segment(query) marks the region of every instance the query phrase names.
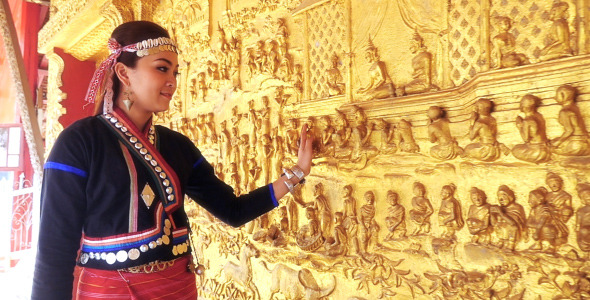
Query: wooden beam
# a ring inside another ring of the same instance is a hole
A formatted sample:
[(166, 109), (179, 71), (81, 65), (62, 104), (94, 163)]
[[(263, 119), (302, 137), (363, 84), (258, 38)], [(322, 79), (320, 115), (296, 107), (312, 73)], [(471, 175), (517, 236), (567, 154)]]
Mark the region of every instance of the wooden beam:
[(25, 136), (30, 154), (31, 163), (36, 174), (40, 177), (42, 173), (42, 160), (44, 152), (44, 146), (37, 119), (34, 101), (29, 87), (28, 80), (15, 26), (9, 6), (8, 0), (0, 0), (0, 25), (3, 42), (12, 77), (12, 80), (16, 89), (17, 102), (19, 106)]

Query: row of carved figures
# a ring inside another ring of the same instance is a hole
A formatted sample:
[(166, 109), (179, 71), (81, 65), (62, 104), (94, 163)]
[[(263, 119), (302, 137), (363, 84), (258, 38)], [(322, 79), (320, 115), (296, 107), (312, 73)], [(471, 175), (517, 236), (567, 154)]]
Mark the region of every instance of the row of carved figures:
[[(368, 82), (364, 83), (362, 87), (355, 91), (356, 97), (360, 100), (378, 99), (434, 91), (440, 88), (433, 83), (432, 69), (433, 63), (433, 55), (428, 50), (421, 35), (416, 31), (411, 39), (410, 50), (414, 55), (411, 62), (412, 70), (412, 78), (408, 83), (396, 85), (391, 79), (387, 70), (385, 62), (380, 59), (377, 48), (370, 39), (365, 49), (365, 59), (370, 65), (368, 72)], [(539, 61), (545, 61), (574, 55), (571, 44), (569, 26), (567, 18), (567, 12), (569, 5), (565, 2), (555, 2), (550, 11), (551, 28), (547, 36), (548, 44), (540, 52)], [(492, 50), (492, 59), (493, 67), (497, 69), (520, 66), (530, 63), (530, 59), (524, 54), (515, 52), (516, 38), (511, 32), (513, 21), (507, 16), (495, 16), (499, 33), (490, 38)], [(338, 55), (334, 54), (332, 60), (332, 66), (326, 72), (328, 91), (328, 96), (344, 94), (344, 79), (338, 67)]]
[(241, 79), (242, 55), (244, 55), (243, 66), (249, 79), (257, 74), (265, 74), (287, 82), (291, 82), (296, 91), (300, 92), (303, 86), (302, 67), (299, 63), (293, 67), (293, 58), (288, 52), (288, 30), (284, 19), (278, 18), (274, 38), (256, 41), (253, 46), (248, 47), (242, 52), (243, 48), (240, 40), (232, 35), (228, 40), (224, 29), (219, 26), (218, 33), (217, 45), (214, 49), (216, 60), (209, 59), (206, 64), (206, 69), (189, 78), (189, 91), (192, 99), (204, 101), (211, 90), (218, 90), (224, 82), (229, 82), (234, 89), (241, 88), (242, 83)]
[[(313, 186), (314, 201), (305, 202), (298, 193), (279, 209), (279, 219), (274, 223), (268, 216), (264, 216), (249, 224), (247, 231), (253, 233), (254, 240), (271, 242), (275, 246), (286, 246), (292, 237), (301, 249), (308, 251), (320, 251), (323, 246), (326, 255), (335, 256), (351, 254), (362, 254), (380, 245), (379, 232), (383, 227), (387, 231), (384, 241), (394, 243), (412, 236), (430, 235), (432, 227), (431, 218), (435, 213), (425, 185), (416, 181), (413, 185), (413, 197), (411, 201), (411, 209), (406, 214), (406, 208), (400, 201), (398, 193), (392, 190), (387, 191), (387, 211), (384, 222), (378, 222), (376, 218), (375, 193), (369, 190), (364, 193), (364, 203), (357, 211), (357, 201), (353, 196), (354, 189), (351, 185), (345, 186), (342, 192), (342, 210), (335, 212), (325, 194), (323, 184), (319, 183)], [(569, 234), (568, 224), (574, 215), (574, 208), (572, 204), (572, 195), (563, 190), (563, 179), (555, 173), (548, 173), (546, 180), (547, 187), (539, 187), (527, 193), (530, 210), (527, 215), (523, 206), (518, 203), (515, 192), (506, 185), (501, 185), (497, 191), (497, 204), (490, 204), (485, 191), (473, 186), (468, 193), (472, 203), (464, 215), (461, 202), (456, 198), (456, 186), (452, 184), (443, 186), (440, 192), (441, 203), (438, 212), (438, 224), (441, 234), (438, 238), (451, 243), (456, 240), (456, 233), (466, 227), (471, 236), (472, 243), (497, 247), (503, 249), (514, 250), (523, 242), (533, 241), (528, 250), (554, 253), (563, 245), (567, 243)], [(576, 188), (578, 196), (583, 204), (575, 211), (574, 228), (579, 248), (587, 254), (590, 253), (590, 183), (579, 183)], [(305, 208), (307, 223), (300, 227), (297, 210), (300, 206)], [(413, 231), (408, 235), (407, 219), (413, 226)]]
[[(268, 183), (268, 176), (280, 174), (280, 168), (296, 155), (300, 123), (307, 122), (315, 136), (315, 152), (317, 158), (334, 158), (340, 163), (361, 163), (380, 154), (392, 154), (399, 151), (413, 153), (421, 151), (414, 138), (411, 124), (403, 119), (393, 124), (382, 119), (368, 120), (362, 109), (354, 105), (349, 116), (338, 110), (335, 116), (310, 117), (305, 120), (289, 119), (283, 124), (279, 118), (275, 125), (271, 120), (272, 109), (268, 97), (263, 96), (260, 110), (256, 109), (254, 102), (250, 100), (247, 113), (239, 113), (237, 107), (233, 107), (231, 118), (222, 122), (217, 129), (213, 113), (199, 115), (194, 119), (182, 118), (179, 124), (171, 124), (192, 139), (198, 146), (217, 149), (220, 163), (229, 168), (231, 162), (237, 162), (238, 168), (253, 159), (261, 170), (272, 170), (262, 183)], [(576, 89), (568, 84), (557, 88), (555, 100), (561, 107), (557, 118), (563, 130), (561, 135), (551, 139), (547, 138), (544, 116), (537, 111), (542, 99), (530, 94), (523, 96), (520, 102), (521, 116), (516, 116), (515, 125), (524, 142), (509, 148), (498, 141), (496, 120), (492, 115), (494, 103), (488, 99), (478, 99), (469, 122), (468, 138), (473, 142), (462, 148), (451, 133), (450, 123), (442, 107), (433, 106), (428, 109), (427, 114), (429, 119), (428, 132), (429, 141), (435, 144), (428, 150), (431, 157), (442, 160), (450, 160), (461, 157), (490, 162), (510, 153), (516, 158), (527, 162), (540, 163), (552, 160), (552, 155), (571, 156), (590, 156), (590, 138), (581, 112), (576, 103)], [(244, 172), (241, 176), (243, 189), (248, 189), (247, 176)]]

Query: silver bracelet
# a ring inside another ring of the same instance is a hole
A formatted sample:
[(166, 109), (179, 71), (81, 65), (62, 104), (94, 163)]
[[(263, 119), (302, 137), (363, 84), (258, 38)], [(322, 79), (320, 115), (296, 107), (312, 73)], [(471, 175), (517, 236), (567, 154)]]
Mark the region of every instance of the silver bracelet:
[(294, 186), (289, 180), (285, 180), (284, 182), (288, 189), (290, 193), (293, 193)]
[(300, 180), (304, 178), (305, 175), (303, 171), (298, 165), (294, 165), (291, 169), (291, 170)]
[(286, 176), (288, 180), (294, 177), (295, 176), (293, 172), (289, 169), (283, 168), (283, 172)]

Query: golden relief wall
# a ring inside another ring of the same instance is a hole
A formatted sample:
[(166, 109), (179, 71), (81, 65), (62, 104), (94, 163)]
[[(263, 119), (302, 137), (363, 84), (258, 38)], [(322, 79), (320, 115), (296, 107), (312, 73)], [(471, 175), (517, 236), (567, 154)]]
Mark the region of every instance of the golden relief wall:
[[(217, 175), (241, 194), (274, 180), (296, 160), (298, 131), (303, 124), (310, 124), (315, 140), (314, 168), (302, 190), (281, 200), (281, 207), (237, 230), (224, 225), (193, 204), (186, 202), (193, 229), (194, 252), (207, 271), (198, 278), (201, 296), (212, 299), (534, 299), (584, 299), (590, 297), (590, 138), (588, 131), (590, 120), (590, 1), (412, 0), (379, 1), (342, 0), (170, 1), (131, 1), (131, 5), (105, 1), (84, 3), (82, 8), (67, 8), (87, 17), (95, 6), (94, 26), (110, 30), (125, 20), (152, 19), (167, 28), (179, 44), (181, 60), (179, 86), (169, 111), (158, 115), (157, 122), (172, 127), (191, 138), (215, 168)], [(74, 56), (93, 58), (104, 57), (104, 53), (77, 46), (84, 54), (71, 50)], [(61, 6), (72, 6), (64, 1), (53, 4), (58, 18)], [(54, 22), (56, 28), (75, 21)]]

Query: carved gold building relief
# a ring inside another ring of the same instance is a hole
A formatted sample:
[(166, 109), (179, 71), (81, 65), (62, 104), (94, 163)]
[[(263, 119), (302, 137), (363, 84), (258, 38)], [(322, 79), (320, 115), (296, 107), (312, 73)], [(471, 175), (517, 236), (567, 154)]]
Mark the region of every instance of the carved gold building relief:
[(133, 19), (154, 20), (167, 28), (180, 45), (180, 83), (169, 111), (157, 115), (157, 122), (184, 133), (199, 147), (218, 175), (241, 195), (280, 176), (282, 167), (295, 163), (299, 130), (304, 123), (311, 126), (314, 137), (314, 167), (302, 190), (281, 200), (280, 208), (236, 230), (224, 225), (190, 202), (186, 204), (192, 223), (194, 254), (207, 270), (198, 279), (201, 297), (212, 299), (464, 299), (584, 299), (590, 297), (590, 224), (590, 83), (589, 0), (552, 1), (372, 0), (266, 0), (192, 1), (170, 0), (166, 1), (132, 1), (131, 5), (116, 1), (52, 2), (52, 18), (40, 35), (41, 48), (60, 45), (76, 57), (98, 59), (106, 53), (90, 51), (82, 45), (100, 45), (103, 34), (77, 30), (78, 44), (63, 44), (61, 32), (71, 32), (82, 15), (104, 34), (120, 23)]

